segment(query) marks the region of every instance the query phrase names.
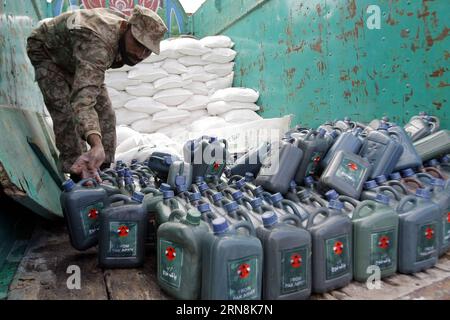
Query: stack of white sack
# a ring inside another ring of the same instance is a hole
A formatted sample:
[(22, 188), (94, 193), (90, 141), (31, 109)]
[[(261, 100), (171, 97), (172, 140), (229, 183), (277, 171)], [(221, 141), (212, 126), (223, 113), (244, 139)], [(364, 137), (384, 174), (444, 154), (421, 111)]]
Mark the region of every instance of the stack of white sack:
[[(261, 108), (256, 104), (260, 94), (253, 89), (241, 88), (232, 88), (234, 76), (233, 70), (236, 53), (232, 48), (234, 44), (228, 36), (215, 36), (204, 38), (200, 40), (188, 37), (165, 40), (161, 42), (161, 55), (153, 55), (134, 67), (126, 67), (108, 70), (105, 81), (113, 107), (116, 113), (117, 125), (126, 126), (142, 134), (160, 133), (172, 138), (180, 138), (194, 132), (199, 133), (211, 129), (225, 128), (263, 120), (256, 112)], [(118, 155), (124, 153), (117, 151)]]

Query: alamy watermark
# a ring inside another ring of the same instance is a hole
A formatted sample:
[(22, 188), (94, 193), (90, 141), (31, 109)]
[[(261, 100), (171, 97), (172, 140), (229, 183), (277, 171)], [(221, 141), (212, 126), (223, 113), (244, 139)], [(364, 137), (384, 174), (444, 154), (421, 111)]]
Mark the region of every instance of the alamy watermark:
[(81, 270), (79, 266), (75, 265), (69, 265), (65, 273), (70, 274), (66, 282), (67, 288), (70, 290), (81, 290)]

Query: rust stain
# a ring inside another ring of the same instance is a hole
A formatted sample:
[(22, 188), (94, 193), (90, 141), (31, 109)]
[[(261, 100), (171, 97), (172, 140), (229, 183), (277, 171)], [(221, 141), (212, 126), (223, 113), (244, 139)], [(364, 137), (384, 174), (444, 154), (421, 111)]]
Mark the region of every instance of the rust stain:
[(356, 1), (354, 0), (350, 0), (349, 2), (348, 0), (347, 8), (350, 16), (349, 16), (350, 18), (354, 18), (356, 14)]
[(289, 80), (292, 80), (296, 72), (296, 69), (295, 68), (291, 68), (285, 71), (286, 75)]
[(359, 69), (359, 67), (358, 66), (354, 66), (352, 70), (355, 75), (358, 73)]
[(402, 29), (400, 34), (402, 38), (407, 38), (409, 35), (409, 31), (406, 29)]
[(405, 12), (402, 8), (402, 10), (399, 10), (397, 7), (396, 12), (397, 13), (401, 16), (402, 16), (406, 13)]
[(311, 45), (311, 49), (320, 53), (322, 53), (322, 34), (323, 26), (320, 22), (319, 24), (319, 38), (315, 43)]
[(320, 17), (322, 14), (322, 9), (319, 3), (318, 5), (317, 3), (316, 8), (317, 13)]
[(304, 48), (306, 43), (305, 40), (301, 40), (303, 41), (297, 46), (293, 46), (290, 42), (290, 44), (287, 49), (287, 53), (289, 54), (293, 52), (303, 52)]
[(437, 15), (435, 11), (433, 11), (431, 15), (432, 15), (432, 22), (434, 27), (437, 27), (438, 25), (438, 20)]
[(292, 36), (293, 35), (291, 26), (289, 24), (288, 27), (286, 29), (286, 33), (288, 36)]
[(448, 87), (450, 86), (450, 83), (444, 82), (445, 81), (440, 81), (439, 85), (438, 86), (439, 88)]
[(439, 69), (434, 71), (430, 76), (430, 77), (434, 77), (434, 78), (438, 77), (442, 77), (443, 75), (446, 71), (443, 67)]
[(388, 19), (386, 21), (389, 25), (393, 26), (398, 24), (399, 22), (399, 21), (392, 18), (391, 14), (389, 14)]
[(433, 101), (432, 104), (435, 105), (437, 110), (440, 110), (442, 107), (442, 102), (437, 101)]
[(326, 69), (326, 64), (322, 61), (318, 61), (317, 64), (318, 69), (321, 74), (324, 74), (324, 70)]
[(409, 12), (408, 11), (407, 16), (412, 16), (415, 14), (413, 12)]
[(351, 92), (349, 90), (345, 90), (347, 91), (344, 91), (344, 97), (347, 98), (351, 97)]
[(305, 81), (306, 80), (302, 79), (298, 86), (295, 88), (299, 90), (303, 88), (305, 84)]
[(379, 87), (377, 83), (375, 81), (375, 91), (376, 95), (379, 95)]
[(246, 74), (247, 70), (244, 68), (242, 67), (241, 66), (240, 71), (241, 76), (244, 76)]
[(431, 86), (429, 82), (427, 80), (426, 84), (426, 88), (430, 88)]
[(344, 70), (341, 70), (340, 73), (340, 80), (342, 81), (346, 81), (350, 80), (350, 76), (348, 71)]
[(450, 52), (446, 50), (444, 54), (445, 61), (446, 59), (447, 61), (450, 57)]

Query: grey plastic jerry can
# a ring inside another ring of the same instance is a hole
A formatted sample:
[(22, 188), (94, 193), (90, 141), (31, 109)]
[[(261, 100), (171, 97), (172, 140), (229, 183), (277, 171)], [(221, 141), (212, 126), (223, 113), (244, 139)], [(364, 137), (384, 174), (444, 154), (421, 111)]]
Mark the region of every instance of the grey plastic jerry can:
[(124, 195), (115, 195), (109, 198), (111, 204), (118, 202), (125, 202), (121, 205), (111, 205), (105, 209), (100, 217), (99, 246), (99, 250), (98, 257), (100, 266), (106, 268), (133, 268), (142, 266), (144, 262), (145, 248), (144, 246), (147, 233), (148, 220), (147, 222), (147, 213), (142, 203), (144, 196), (142, 193), (135, 192), (131, 198)]
[(329, 214), (332, 212), (323, 208), (318, 208), (308, 219), (306, 229), (311, 233), (312, 241), (312, 266), (313, 274), (312, 291), (316, 293), (322, 293), (346, 286), (350, 283), (353, 277), (352, 254), (352, 223), (349, 217), (343, 214)]
[[(223, 216), (212, 220), (213, 233), (206, 234), (203, 244), (202, 259), (202, 299), (207, 300), (261, 300), (263, 251), (260, 240), (256, 238), (254, 228), (247, 222), (242, 221), (230, 226)], [(239, 232), (241, 229), (246, 229), (248, 233)]]
[(267, 212), (262, 215), (263, 225), (256, 229), (257, 236), (262, 242), (265, 257), (264, 262), (263, 285), (263, 300), (292, 300), (305, 299), (309, 297), (311, 293), (311, 235), (302, 227), (300, 218), (293, 215), (284, 215), (279, 220), (274, 212)]
[[(85, 179), (76, 184), (70, 179), (63, 183), (63, 192), (61, 193), (60, 200), (64, 215), (65, 220), (69, 233), (71, 243), (74, 248), (81, 251), (86, 250), (96, 245), (98, 241), (99, 220), (103, 210), (109, 203), (106, 191), (101, 187), (97, 183), (94, 179)], [(85, 186), (89, 182), (93, 183), (93, 187)]]

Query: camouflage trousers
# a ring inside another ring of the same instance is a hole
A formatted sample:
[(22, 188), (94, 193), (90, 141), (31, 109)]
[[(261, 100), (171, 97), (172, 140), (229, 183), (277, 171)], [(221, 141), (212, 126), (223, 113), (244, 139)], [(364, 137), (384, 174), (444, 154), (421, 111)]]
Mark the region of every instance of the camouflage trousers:
[[(68, 173), (70, 168), (73, 164), (83, 153), (87, 151), (87, 144), (77, 132), (74, 120), (75, 116), (70, 104), (74, 75), (54, 63), (45, 50), (43, 42), (33, 38), (29, 38), (27, 42), (27, 53), (35, 69), (35, 78), (43, 95), (44, 101), (53, 121), (53, 129), (55, 136), (56, 146), (60, 153), (59, 157), (62, 167), (63, 172)], [(106, 158), (102, 168), (109, 167), (114, 162), (114, 158), (116, 146), (116, 118), (105, 85), (103, 85), (95, 106), (95, 110), (98, 116)]]

